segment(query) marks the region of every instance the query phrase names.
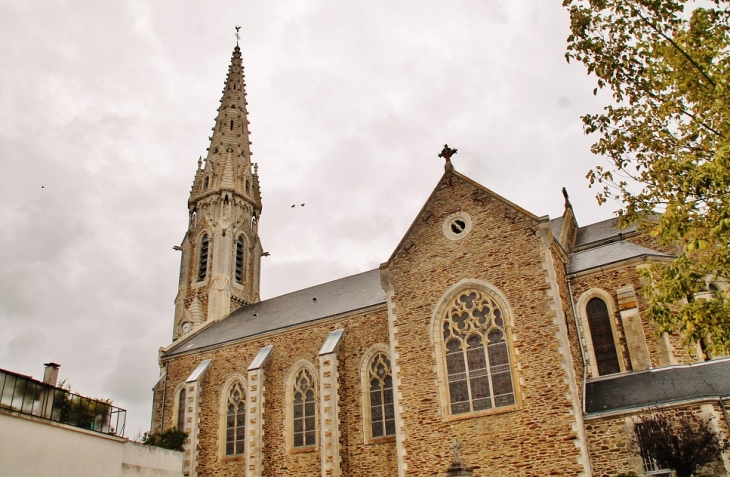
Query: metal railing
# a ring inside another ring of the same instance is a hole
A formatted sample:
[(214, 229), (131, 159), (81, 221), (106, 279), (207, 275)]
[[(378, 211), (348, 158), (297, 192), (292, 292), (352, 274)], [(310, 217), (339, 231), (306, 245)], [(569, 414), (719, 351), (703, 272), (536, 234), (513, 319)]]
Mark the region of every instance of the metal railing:
[(88, 398), (25, 376), (0, 369), (0, 408), (10, 410), (24, 414), (101, 433), (123, 437), (126, 420), (126, 410), (114, 406), (104, 401)]

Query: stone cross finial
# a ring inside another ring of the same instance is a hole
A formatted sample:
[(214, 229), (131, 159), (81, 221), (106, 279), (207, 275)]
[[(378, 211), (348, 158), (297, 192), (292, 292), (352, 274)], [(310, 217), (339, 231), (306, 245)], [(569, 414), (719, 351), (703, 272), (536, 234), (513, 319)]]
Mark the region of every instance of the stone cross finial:
[(463, 449), (463, 444), (456, 438), (454, 438), (450, 447), (452, 450), (454, 454), (454, 458), (453, 463), (456, 464), (462, 464), (461, 456), (460, 454), (462, 447)]
[(239, 44), (240, 37), (239, 33), (239, 30), (242, 28), (239, 26), (235, 26), (236, 33), (235, 34), (237, 41), (237, 47)]
[(445, 143), (444, 147), (438, 157), (443, 157), (446, 161), (446, 163), (450, 163), (450, 159), (453, 155), (457, 153), (457, 149), (449, 148), (447, 143), (446, 145)]

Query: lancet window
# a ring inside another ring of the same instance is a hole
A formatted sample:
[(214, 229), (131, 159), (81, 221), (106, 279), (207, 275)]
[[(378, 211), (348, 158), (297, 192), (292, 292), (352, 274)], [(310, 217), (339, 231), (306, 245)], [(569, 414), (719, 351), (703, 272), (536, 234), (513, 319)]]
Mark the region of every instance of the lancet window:
[(199, 262), (198, 281), (203, 281), (207, 274), (208, 263), (209, 243), (209, 238), (207, 234), (204, 234), (201, 241)]
[(449, 302), (445, 316), (442, 322), (442, 327), (450, 412), (455, 415), (509, 406), (516, 404), (508, 345), (506, 341), (506, 333), (505, 316), (497, 303), (481, 290), (469, 289), (460, 293)]
[(177, 430), (184, 430), (185, 418), (185, 410), (186, 390), (184, 386), (179, 392), (178, 398), (177, 419)]
[(604, 375), (616, 373), (621, 371), (612, 328), (611, 323), (611, 318), (606, 304), (601, 298), (595, 297), (588, 301), (586, 308), (586, 314), (590, 331), (597, 368), (599, 375)]
[(379, 352), (370, 360), (368, 367), (369, 402), (371, 426), (371, 436), (375, 438), (395, 435), (395, 420), (394, 407), (393, 384), (392, 374), (390, 361), (388, 357), (385, 353)]
[(227, 398), (226, 429), (226, 443), (225, 454), (228, 455), (244, 454), (245, 430), (245, 393), (241, 384), (237, 382), (230, 387)]
[(238, 284), (242, 283), (243, 276), (244, 256), (244, 241), (242, 236), (239, 236), (236, 243), (235, 264), (235, 279)]
[(293, 386), (293, 448), (307, 447), (316, 445), (316, 385), (312, 374), (308, 369), (304, 368), (297, 373)]

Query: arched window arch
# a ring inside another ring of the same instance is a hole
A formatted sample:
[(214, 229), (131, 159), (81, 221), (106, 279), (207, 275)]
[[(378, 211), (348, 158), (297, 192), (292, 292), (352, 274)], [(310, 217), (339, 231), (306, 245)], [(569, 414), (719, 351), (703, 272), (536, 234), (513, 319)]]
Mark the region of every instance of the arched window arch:
[(364, 428), (366, 441), (395, 435), (396, 431), (395, 426), (394, 397), (392, 370), (391, 364), (387, 349), (384, 345), (376, 345), (364, 356), (362, 373), (363, 381)]
[(186, 392), (185, 383), (182, 383), (176, 387), (174, 392), (173, 411), (172, 417), (174, 426), (179, 430), (185, 430), (185, 418), (186, 396)]
[(219, 453), (221, 457), (241, 455), (245, 454), (246, 426), (246, 406), (247, 388), (245, 378), (239, 374), (234, 374), (225, 382), (221, 389), (220, 402)]
[(235, 270), (234, 268), (235, 281), (240, 284), (244, 283), (243, 282), (244, 268), (244, 251), (245, 249), (243, 236), (239, 236), (236, 242), (235, 261)]
[(605, 301), (598, 297), (594, 297), (589, 300), (586, 306), (586, 315), (593, 344), (594, 354), (599, 375), (604, 375), (616, 373), (621, 371), (611, 324), (611, 317)]
[(209, 239), (208, 234), (204, 234), (201, 241), (200, 250), (199, 260), (198, 275), (198, 281), (203, 281), (207, 274), (208, 265), (209, 243)]
[(177, 424), (176, 426), (178, 430), (184, 430), (185, 414), (185, 407), (186, 391), (184, 386), (180, 391), (178, 395), (178, 401), (177, 406), (178, 404), (177, 415)]
[(287, 410), (287, 441), (290, 449), (297, 449), (314, 448), (317, 443), (317, 385), (315, 368), (308, 361), (300, 361), (294, 367), (287, 380), (286, 388)]
[(601, 289), (590, 289), (582, 294), (577, 303), (577, 310), (581, 317), (583, 335), (588, 353), (592, 375), (599, 376), (625, 371), (622, 354), (618, 338), (618, 334), (614, 320), (614, 306), (613, 297), (607, 292)]
[(513, 359), (509, 346), (509, 311), (500, 294), (482, 287), (475, 283), (465, 282), (441, 300), (434, 315), (434, 340), (438, 349), (440, 377), (446, 388), (441, 397), (445, 401), (443, 409), (446, 414), (458, 415), (495, 410), (501, 408), (511, 408), (517, 405), (512, 363)]

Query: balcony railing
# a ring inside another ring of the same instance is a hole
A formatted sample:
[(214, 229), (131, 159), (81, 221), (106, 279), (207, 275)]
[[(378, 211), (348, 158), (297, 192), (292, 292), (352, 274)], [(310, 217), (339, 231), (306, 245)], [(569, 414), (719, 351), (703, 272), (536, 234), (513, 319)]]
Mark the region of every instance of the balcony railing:
[(0, 408), (5, 409), (40, 418), (101, 433), (123, 437), (126, 420), (126, 410), (114, 406), (107, 402), (84, 397), (68, 391), (33, 379), (28, 377), (0, 369)]

